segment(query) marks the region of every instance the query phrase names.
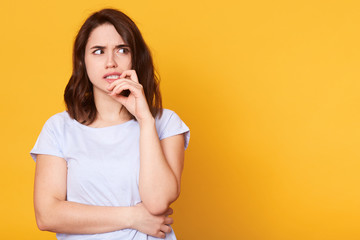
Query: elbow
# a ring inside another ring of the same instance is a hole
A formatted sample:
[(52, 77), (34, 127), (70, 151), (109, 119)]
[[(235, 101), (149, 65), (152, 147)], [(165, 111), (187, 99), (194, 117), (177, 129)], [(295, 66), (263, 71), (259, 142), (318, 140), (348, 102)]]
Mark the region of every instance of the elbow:
[(47, 226), (42, 223), (37, 221), (37, 225), (39, 230), (42, 231), (49, 231)]
[(58, 205), (60, 201), (56, 199), (51, 199), (45, 198), (41, 199), (37, 198), (34, 202), (34, 206), (36, 222), (38, 229), (42, 231), (58, 232), (58, 228), (60, 223), (59, 218), (59, 214)]
[(144, 204), (149, 212), (153, 215), (160, 215), (165, 214), (168, 209), (170, 204), (165, 202), (161, 203), (162, 202), (152, 202), (145, 204), (144, 202)]
[(36, 223), (39, 230), (44, 231), (49, 231), (50, 228), (46, 221), (41, 217), (37, 215), (36, 216)]
[(168, 210), (170, 206), (171, 202), (172, 203), (179, 197), (180, 193), (180, 187), (173, 187), (175, 188), (170, 188), (170, 191), (165, 192), (155, 193), (147, 191), (141, 191), (140, 189), (140, 193), (142, 200), (142, 201), (148, 211), (153, 215), (160, 215), (165, 214)]
[(149, 212), (153, 215), (160, 215), (165, 214), (168, 210), (170, 206), (170, 204), (176, 200), (179, 195), (177, 194), (175, 197), (174, 195), (172, 199), (165, 200), (167, 199), (154, 199), (156, 198), (147, 201), (143, 201), (144, 204)]
[(49, 214), (38, 212), (40, 211), (36, 211), (35, 213), (36, 221), (37, 226), (39, 230), (44, 231), (51, 231), (53, 232), (54, 228), (53, 230), (52, 222), (48, 215)]

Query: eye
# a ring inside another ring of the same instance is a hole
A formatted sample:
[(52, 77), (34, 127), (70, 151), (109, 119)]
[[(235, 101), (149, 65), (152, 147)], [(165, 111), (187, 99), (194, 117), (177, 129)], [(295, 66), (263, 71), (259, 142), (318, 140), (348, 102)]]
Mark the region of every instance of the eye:
[(125, 54), (129, 53), (129, 49), (127, 48), (121, 48), (117, 51), (124, 54)]
[(93, 54), (98, 55), (102, 53), (102, 50), (100, 49), (96, 49), (98, 50), (93, 51)]

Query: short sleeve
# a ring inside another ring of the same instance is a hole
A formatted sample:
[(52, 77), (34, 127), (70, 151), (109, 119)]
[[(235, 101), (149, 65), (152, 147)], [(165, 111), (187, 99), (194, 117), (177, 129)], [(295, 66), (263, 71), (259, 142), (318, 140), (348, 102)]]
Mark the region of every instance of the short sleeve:
[(167, 109), (163, 109), (163, 113), (161, 117), (156, 119), (156, 125), (159, 137), (160, 140), (176, 135), (180, 134), (184, 134), (184, 143), (185, 149), (187, 148), (189, 143), (190, 137), (190, 131), (188, 127), (180, 118), (176, 113), (172, 111)]
[(57, 128), (58, 122), (54, 116), (53, 116), (45, 123), (41, 131), (33, 148), (30, 152), (31, 157), (36, 161), (36, 158), (38, 154), (43, 154), (52, 155), (64, 158), (63, 151), (62, 153), (60, 142), (60, 137), (61, 137)]

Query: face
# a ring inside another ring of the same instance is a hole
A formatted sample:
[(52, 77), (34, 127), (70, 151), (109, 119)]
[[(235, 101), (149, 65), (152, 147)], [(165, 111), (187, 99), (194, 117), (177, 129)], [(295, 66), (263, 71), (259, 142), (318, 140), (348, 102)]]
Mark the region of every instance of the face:
[(88, 76), (93, 85), (94, 95), (107, 93), (106, 87), (112, 82), (119, 78), (119, 75), (125, 70), (130, 70), (132, 66), (131, 63), (131, 54), (130, 49), (118, 33), (113, 25), (109, 24), (103, 24), (93, 30), (90, 35), (85, 50), (85, 65)]

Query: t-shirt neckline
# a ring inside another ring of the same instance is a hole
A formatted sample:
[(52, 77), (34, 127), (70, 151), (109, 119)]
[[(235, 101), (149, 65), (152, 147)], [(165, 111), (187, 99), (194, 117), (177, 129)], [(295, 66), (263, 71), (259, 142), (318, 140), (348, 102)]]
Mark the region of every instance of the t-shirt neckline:
[(103, 127), (91, 127), (83, 124), (79, 122), (75, 119), (70, 118), (70, 116), (67, 111), (65, 111), (68, 116), (74, 123), (82, 128), (94, 131), (97, 131), (109, 129), (122, 127), (126, 126), (135, 121), (134, 119), (131, 119), (125, 122), (119, 124)]

